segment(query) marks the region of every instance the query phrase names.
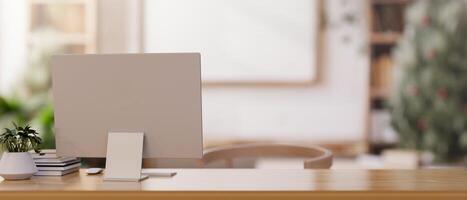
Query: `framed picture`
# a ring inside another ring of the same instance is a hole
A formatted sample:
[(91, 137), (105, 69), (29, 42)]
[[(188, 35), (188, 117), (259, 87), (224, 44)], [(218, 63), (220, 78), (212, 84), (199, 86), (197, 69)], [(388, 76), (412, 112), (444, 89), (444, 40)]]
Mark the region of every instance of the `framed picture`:
[(314, 0), (198, 0), (149, 0), (144, 2), (145, 6), (144, 21), (144, 52), (158, 53), (167, 52), (200, 52), (202, 56), (202, 75), (203, 83), (207, 85), (301, 85), (313, 83), (317, 77), (320, 28), (320, 10), (321, 1)]

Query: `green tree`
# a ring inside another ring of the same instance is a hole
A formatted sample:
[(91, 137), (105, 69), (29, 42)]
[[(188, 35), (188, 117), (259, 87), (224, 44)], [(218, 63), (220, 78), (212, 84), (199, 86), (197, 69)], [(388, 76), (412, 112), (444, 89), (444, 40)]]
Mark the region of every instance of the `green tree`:
[(391, 103), (392, 125), (399, 135), (400, 143), (403, 147), (421, 150), (427, 150), (433, 153), (437, 162), (451, 162), (459, 160), (466, 155), (467, 149), (467, 12), (466, 1), (450, 0), (421, 0), (412, 4), (407, 11), (406, 15), (407, 23), (403, 38), (398, 44), (394, 53), (398, 72), (395, 76), (399, 78), (397, 89)]

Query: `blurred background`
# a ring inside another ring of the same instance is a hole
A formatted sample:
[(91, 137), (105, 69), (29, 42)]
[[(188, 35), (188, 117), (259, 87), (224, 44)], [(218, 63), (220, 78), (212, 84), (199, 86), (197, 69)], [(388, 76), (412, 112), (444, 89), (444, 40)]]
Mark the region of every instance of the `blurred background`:
[(336, 156), (334, 168), (415, 168), (464, 166), (467, 146), (467, 21), (465, 1), (457, 0), (438, 1), (434, 0), (413, 1), (409, 0), (201, 0), (22, 0), (14, 1), (0, 0), (0, 128), (11, 126), (11, 122), (28, 123), (38, 130), (44, 139), (43, 148), (54, 148), (50, 61), (53, 54), (116, 53), (201, 52), (202, 57), (204, 146), (209, 147), (254, 142), (279, 142), (320, 145), (331, 149)]

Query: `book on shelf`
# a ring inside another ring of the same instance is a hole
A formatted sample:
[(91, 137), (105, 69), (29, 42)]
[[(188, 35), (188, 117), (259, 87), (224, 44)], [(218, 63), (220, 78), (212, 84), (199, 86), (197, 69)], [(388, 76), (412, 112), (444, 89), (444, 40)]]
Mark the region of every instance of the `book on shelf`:
[(75, 158), (75, 159), (64, 162), (45, 162), (40, 160), (36, 160), (34, 161), (37, 167), (38, 166), (51, 166), (58, 167), (63, 166), (61, 167), (67, 166), (73, 164), (80, 163), (80, 160)]
[(72, 169), (61, 171), (60, 170), (56, 171), (39, 171), (34, 175), (39, 176), (61, 176), (66, 175), (71, 173), (76, 172), (80, 169), (78, 168), (72, 168)]
[(33, 160), (37, 163), (56, 163), (58, 164), (71, 162), (75, 161), (79, 161), (81, 160), (75, 157), (61, 157), (59, 158), (36, 158)]
[(39, 176), (61, 176), (78, 171), (81, 165), (81, 159), (74, 157), (62, 157), (57, 155), (55, 149), (47, 149), (40, 152), (41, 153), (30, 152), (32, 157), (38, 170), (38, 172), (34, 175)]
[(62, 171), (69, 170), (75, 168), (79, 168), (81, 164), (79, 163), (76, 163), (72, 164), (64, 166), (59, 166), (41, 165), (36, 165), (38, 170), (41, 171)]
[(386, 168), (397, 169), (416, 169), (420, 167), (421, 163), (421, 156), (420, 152), (414, 150), (392, 149), (387, 149), (389, 150), (385, 150), (382, 154), (382, 158), (384, 162), (384, 164)]
[(372, 15), (373, 21), (373, 31), (378, 32), (401, 32), (403, 31), (404, 21), (404, 7), (406, 6), (400, 5), (380, 5), (373, 7)]
[(40, 153), (30, 152), (32, 157), (35, 161), (36, 163), (40, 162), (41, 163), (59, 163), (70, 162), (75, 160), (79, 160), (78, 158), (74, 157), (62, 157), (57, 155), (55, 149), (44, 149), (46, 150), (41, 150), (41, 152)]
[(375, 88), (384, 88), (390, 90), (392, 86), (393, 75), (394, 71), (394, 64), (392, 58), (388, 55), (383, 55), (377, 58), (376, 58), (372, 65), (372, 74), (371, 85)]

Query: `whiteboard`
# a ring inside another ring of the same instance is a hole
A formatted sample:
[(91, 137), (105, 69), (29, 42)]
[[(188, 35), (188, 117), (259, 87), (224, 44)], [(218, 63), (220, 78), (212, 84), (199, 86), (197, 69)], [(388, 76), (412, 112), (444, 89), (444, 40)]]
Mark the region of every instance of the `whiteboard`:
[(144, 48), (146, 52), (154, 53), (175, 52), (200, 52), (202, 56), (202, 78), (204, 82), (213, 82), (217, 83), (226, 82), (240, 83), (245, 82), (308, 82), (316, 79), (317, 69), (317, 42), (319, 25), (318, 0), (145, 0)]

